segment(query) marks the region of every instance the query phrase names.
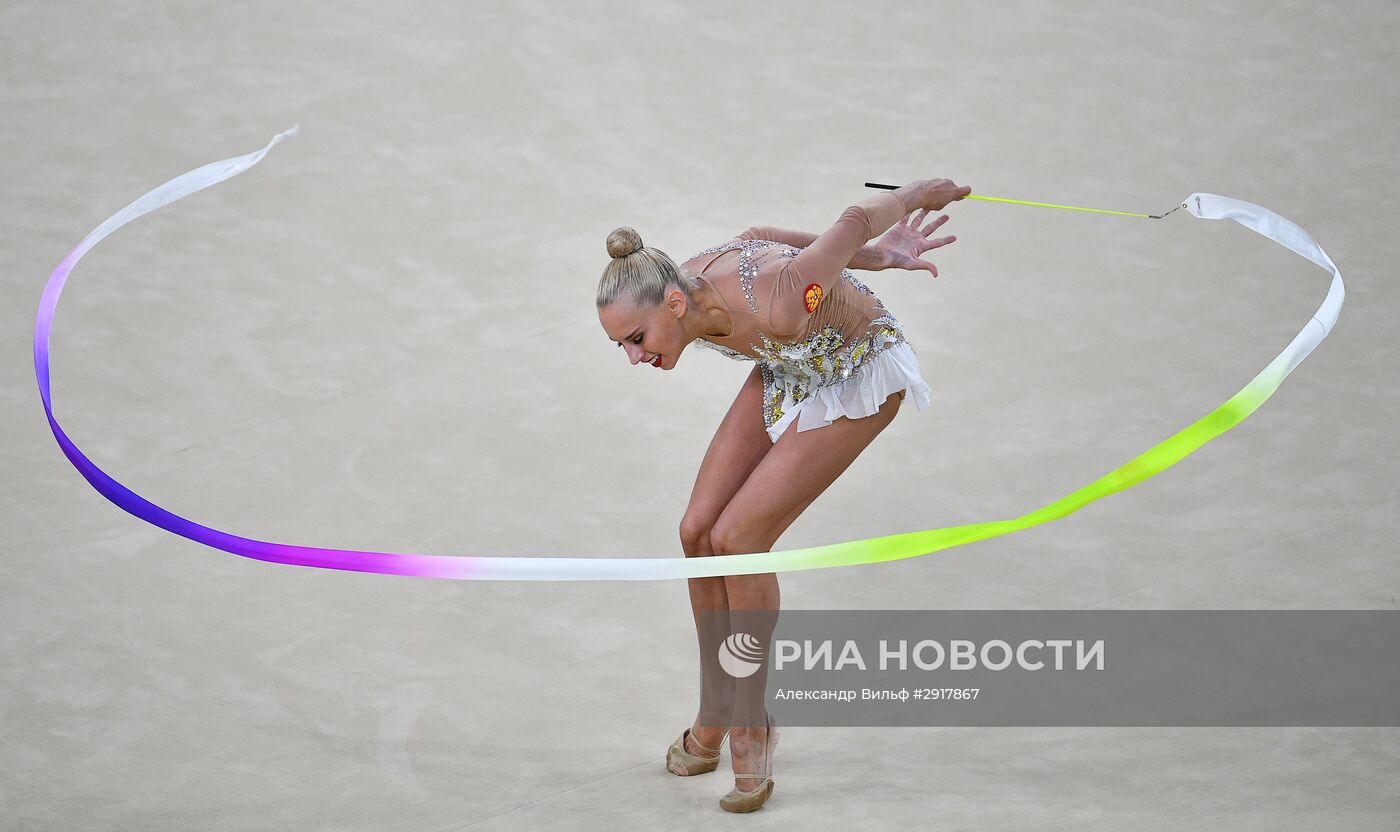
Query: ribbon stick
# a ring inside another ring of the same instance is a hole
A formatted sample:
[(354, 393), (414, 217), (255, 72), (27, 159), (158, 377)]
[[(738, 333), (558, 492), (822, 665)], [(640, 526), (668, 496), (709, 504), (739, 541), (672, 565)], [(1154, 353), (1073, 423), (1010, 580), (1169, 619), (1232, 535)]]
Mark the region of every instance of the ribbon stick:
[[(1110, 214), (1157, 219), (1163, 219), (1166, 215), (1152, 215), (1055, 204), (987, 196), (969, 193), (958, 199), (972, 199), (1015, 204)], [(867, 182), (864, 186), (872, 188), (895, 190), (899, 186)], [(1181, 207), (1185, 207), (1185, 203), (1165, 213), (1169, 214)]]
[(238, 174), (257, 164), (276, 143), (297, 133), (295, 125), (252, 153), (209, 164), (165, 182), (105, 220), (64, 257), (47, 281), (40, 301), (34, 340), (34, 363), (39, 390), (51, 431), (66, 457), (97, 491), (120, 508), (156, 526), (208, 546), (252, 559), (310, 567), (461, 580), (660, 580), (807, 570), (910, 558), (1010, 533), (1061, 518), (1093, 501), (1129, 487), (1169, 467), (1252, 414), (1334, 327), (1345, 295), (1341, 274), (1321, 247), (1299, 226), (1259, 205), (1209, 193), (1193, 193), (1181, 206), (1198, 219), (1230, 219), (1276, 242), (1332, 273), (1332, 282), (1322, 305), (1288, 346), (1237, 394), (1202, 418), (1099, 479), (1043, 507), (1016, 518), (898, 534), (815, 547), (762, 553), (690, 557), (675, 556), (646, 558), (454, 556), (328, 549), (258, 541), (204, 526), (174, 514), (136, 494), (99, 469), (67, 437), (54, 417), (50, 395), (49, 342), (53, 315), (64, 284), (79, 259), (106, 236), (136, 218)]

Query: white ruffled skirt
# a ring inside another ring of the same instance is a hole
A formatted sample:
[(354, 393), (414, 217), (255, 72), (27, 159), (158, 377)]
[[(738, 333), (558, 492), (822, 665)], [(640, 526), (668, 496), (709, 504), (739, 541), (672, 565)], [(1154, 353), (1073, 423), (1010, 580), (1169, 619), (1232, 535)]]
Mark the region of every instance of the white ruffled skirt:
[(836, 384), (818, 388), (810, 393), (802, 402), (794, 404), (789, 391), (781, 405), (784, 414), (767, 430), (774, 444), (794, 419), (798, 420), (797, 432), (801, 432), (830, 425), (836, 418), (845, 417), (855, 419), (875, 414), (889, 396), (901, 390), (906, 390), (919, 410), (927, 409), (931, 405), (930, 389), (922, 377), (916, 356), (908, 342), (901, 342), (883, 350), (857, 369), (850, 377)]

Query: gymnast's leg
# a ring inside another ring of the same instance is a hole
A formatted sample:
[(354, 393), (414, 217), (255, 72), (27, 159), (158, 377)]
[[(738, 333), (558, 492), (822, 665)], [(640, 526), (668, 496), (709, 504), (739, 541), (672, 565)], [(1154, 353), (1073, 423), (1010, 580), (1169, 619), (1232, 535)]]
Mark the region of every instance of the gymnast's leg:
[[(784, 531), (854, 460), (896, 416), (902, 397), (898, 393), (890, 395), (875, 414), (859, 419), (838, 418), (826, 427), (798, 433), (795, 420), (757, 465), (716, 522), (709, 537), (715, 554), (743, 554), (769, 551)], [(753, 675), (735, 680), (734, 709), (730, 732), (731, 756), (734, 772), (762, 772), (767, 764), (764, 696), (767, 666), (765, 661)], [(776, 573), (733, 575), (724, 577), (729, 610), (772, 610), (773, 616), (755, 616), (765, 626), (755, 633), (752, 628), (745, 630), (760, 639), (766, 656), (781, 600)], [(736, 790), (752, 791), (761, 782), (753, 779), (736, 779)]]
[[(759, 369), (756, 365), (747, 378), (715, 434), (701, 464), (687, 509), (680, 525), (682, 547), (687, 558), (715, 554), (710, 537), (711, 529), (728, 503), (763, 457), (774, 445), (764, 428), (762, 405), (763, 387)], [(701, 634), (701, 610), (728, 610), (725, 577), (689, 578), (689, 592), (698, 640), (705, 646)], [(732, 678), (724, 674), (702, 673), (702, 683), (712, 687), (702, 691), (702, 713), (705, 703), (716, 703), (718, 710), (728, 713), (728, 704), (732, 699)], [(692, 738), (710, 748), (718, 748), (728, 724), (701, 725), (699, 714), (692, 728)], [(700, 754), (687, 738), (687, 752)]]

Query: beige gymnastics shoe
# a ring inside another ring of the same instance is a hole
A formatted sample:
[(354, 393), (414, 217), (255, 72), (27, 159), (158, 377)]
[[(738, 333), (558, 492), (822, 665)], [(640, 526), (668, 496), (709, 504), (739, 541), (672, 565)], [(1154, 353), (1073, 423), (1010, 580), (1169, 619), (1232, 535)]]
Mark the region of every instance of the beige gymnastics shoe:
[[(685, 746), (686, 737), (691, 735), (691, 728), (686, 728), (679, 739), (672, 744), (667, 753), (667, 770), (679, 776), (690, 776), (714, 771), (718, 765), (720, 757), (720, 748), (710, 749), (691, 736), (692, 744), (703, 752), (706, 756), (700, 756), (689, 753)], [(719, 744), (722, 747), (725, 738), (728, 734), (727, 729)]]
[(778, 741), (778, 733), (773, 728), (772, 715), (768, 715), (765, 730), (764, 770), (762, 773), (734, 773), (735, 779), (754, 779), (762, 781), (752, 791), (742, 791), (735, 787), (720, 799), (719, 804), (726, 811), (740, 813), (753, 811), (763, 806), (773, 792), (775, 785), (771, 777), (772, 767), (772, 755)]

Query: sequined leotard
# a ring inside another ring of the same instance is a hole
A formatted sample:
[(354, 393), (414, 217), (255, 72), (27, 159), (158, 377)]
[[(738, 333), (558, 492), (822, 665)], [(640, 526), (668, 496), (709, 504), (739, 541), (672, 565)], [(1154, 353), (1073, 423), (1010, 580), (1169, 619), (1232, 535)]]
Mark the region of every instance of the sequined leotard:
[[(728, 308), (734, 325), (728, 336), (696, 339), (699, 344), (737, 360), (753, 360), (759, 365), (764, 388), (763, 418), (770, 431), (783, 415), (820, 388), (842, 383), (882, 352), (898, 344), (907, 343), (901, 323), (884, 306), (878, 297), (846, 268), (851, 258), (868, 240), (884, 232), (905, 214), (901, 200), (888, 191), (848, 208), (833, 227), (804, 248), (769, 239), (769, 228), (754, 227), (726, 243), (705, 249), (685, 261), (687, 271), (713, 287)], [(819, 279), (831, 287), (825, 293), (811, 287)], [(715, 266), (727, 260), (727, 269)]]

